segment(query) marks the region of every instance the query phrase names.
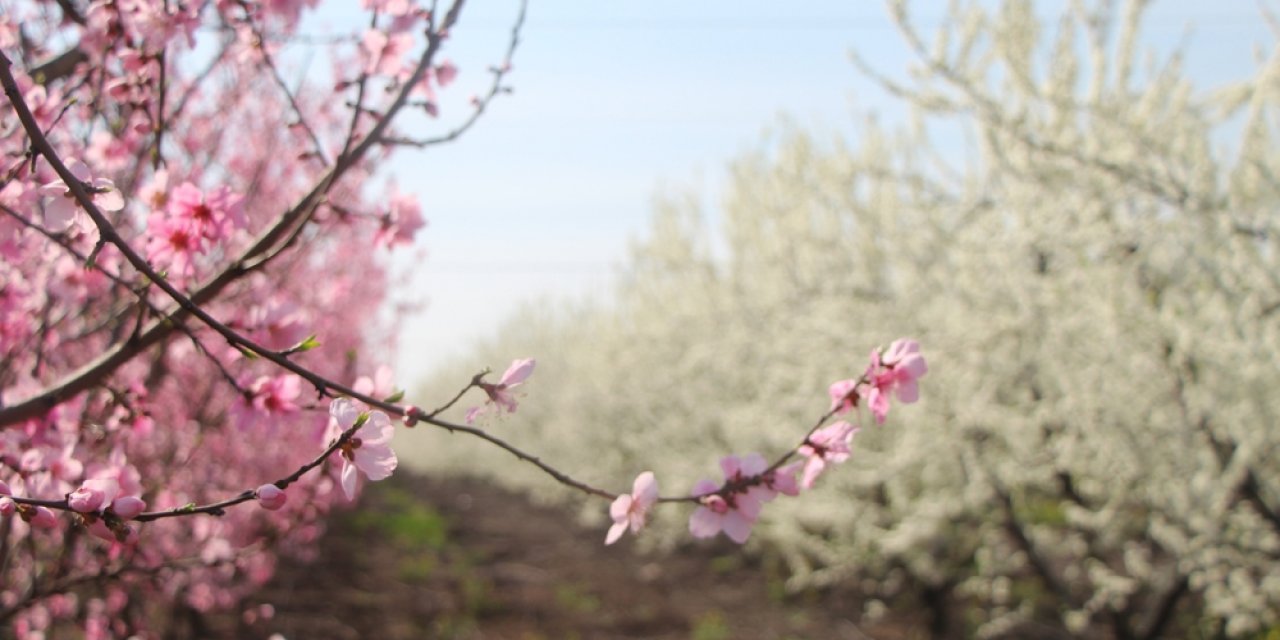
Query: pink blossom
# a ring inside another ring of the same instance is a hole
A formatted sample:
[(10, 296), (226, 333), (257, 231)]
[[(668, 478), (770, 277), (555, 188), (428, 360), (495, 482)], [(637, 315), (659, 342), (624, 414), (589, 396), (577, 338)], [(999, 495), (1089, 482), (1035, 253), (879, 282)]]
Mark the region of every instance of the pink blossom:
[(380, 365), (373, 376), (361, 376), (354, 382), (353, 389), (360, 394), (380, 399), (385, 399), (392, 396), (396, 393), (393, 381), (393, 372), (391, 368), (385, 365)]
[(513, 361), (496, 384), (480, 382), (479, 386), (489, 396), (484, 406), (470, 408), (466, 414), (466, 420), (469, 424), (494, 405), (512, 414), (516, 411), (518, 404), (514, 395), (511, 391), (522, 384), (532, 373), (536, 364), (535, 360), (530, 358)]
[(394, 76), (400, 73), (403, 66), (403, 56), (413, 46), (413, 38), (411, 33), (400, 33), (389, 35), (379, 30), (371, 29), (366, 31), (363, 40), (363, 50), (366, 57), (365, 73), (372, 75), (383, 75)]
[(397, 466), (397, 458), (389, 443), (394, 433), (394, 427), (387, 415), (380, 411), (373, 411), (362, 415), (351, 399), (341, 398), (330, 402), (330, 433), (343, 433), (354, 425), (365, 415), (364, 422), (348, 440), (339, 448), (343, 461), (341, 472), (341, 486), (348, 500), (354, 500), (357, 486), (357, 470), (363, 473), (371, 482), (388, 478)]
[(246, 400), (242, 395), (231, 410), (236, 419), (237, 426), (242, 429), (250, 428), (264, 419), (281, 418), (298, 411), (299, 407), (295, 402), (301, 394), (301, 378), (293, 374), (285, 374), (277, 376), (261, 376), (248, 386), (247, 390), (251, 397)]
[(0, 498), (0, 517), (8, 517), (13, 515), (17, 509), (17, 505), (7, 494)]
[(307, 336), (311, 321), (306, 312), (297, 305), (274, 297), (264, 305), (253, 307), (249, 312), (245, 321), (254, 339), (261, 345), (274, 350), (283, 350), (298, 344)]
[(763, 486), (775, 494), (779, 493), (793, 497), (799, 495), (801, 488), (796, 477), (803, 463), (794, 462), (766, 474), (762, 478)]
[(108, 477), (96, 477), (87, 480), (75, 491), (68, 495), (67, 502), (71, 509), (81, 513), (99, 512), (110, 506), (112, 502), (120, 492), (120, 485), (116, 479)]
[(361, 6), (366, 9), (371, 9), (394, 16), (398, 16), (406, 14), (413, 10), (415, 3), (411, 0), (360, 0)]
[(266, 509), (274, 511), (283, 507), (287, 501), (287, 496), (286, 492), (273, 484), (264, 484), (256, 490), (255, 495), (261, 506)]
[(445, 59), (439, 65), (435, 67), (435, 73), (438, 85), (442, 88), (446, 87), (456, 79), (458, 72), (457, 68), (452, 61)]
[(374, 245), (392, 247), (398, 244), (411, 244), (417, 231), (426, 225), (421, 213), (421, 208), (416, 198), (410, 194), (400, 194), (393, 186), (390, 191), (388, 210), (379, 217), (379, 226), (374, 236)]
[(247, 224), (242, 208), (242, 197), (233, 193), (225, 185), (205, 193), (191, 182), (185, 182), (172, 190), (167, 199), (167, 210), (169, 219), (194, 232), (199, 236), (209, 240), (216, 240), (227, 237), (236, 230), (246, 228)]
[(900, 339), (893, 342), (882, 357), (878, 351), (873, 350), (867, 376), (870, 381), (867, 396), (868, 404), (878, 424), (883, 424), (889, 408), (889, 393), (894, 392), (898, 400), (906, 404), (914, 403), (918, 398), (918, 379), (927, 373), (927, 365), (923, 357), (919, 353), (919, 345), (915, 340)]
[(826, 426), (814, 432), (798, 450), (800, 454), (806, 458), (800, 485), (805, 489), (810, 489), (816, 479), (829, 463), (841, 463), (848, 459), (850, 453), (849, 444), (857, 428), (847, 422), (841, 421)]
[(194, 275), (194, 258), (204, 252), (202, 231), (189, 220), (172, 218), (160, 213), (153, 213), (149, 219), (147, 230), (147, 259), (158, 267), (166, 270), (170, 275), (185, 279)]
[(617, 541), (629, 527), (633, 533), (638, 533), (644, 526), (649, 509), (656, 503), (658, 496), (658, 487), (653, 472), (647, 471), (640, 474), (634, 481), (632, 493), (618, 496), (610, 506), (610, 515), (614, 522), (607, 534), (605, 544), (610, 545)]
[[(44, 212), (45, 225), (55, 231), (63, 231), (79, 221), (79, 205), (66, 183), (61, 178), (41, 186), (41, 194), (54, 197), (46, 206)], [(112, 212), (121, 210), (124, 205), (123, 197), (112, 181), (104, 178), (93, 178), (87, 166), (77, 160), (71, 159), (66, 164), (67, 168), (77, 179), (91, 190), (93, 203), (102, 211)]]
[(164, 209), (168, 203), (169, 195), (168, 190), (169, 175), (167, 169), (159, 169), (154, 174), (139, 190), (138, 195), (140, 200), (154, 210)]
[(838, 414), (844, 414), (857, 407), (858, 397), (857, 388), (858, 384), (858, 380), (848, 379), (838, 381), (830, 385), (829, 390), (829, 395), (832, 401), (831, 410)]
[(749, 537), (753, 526), (759, 514), (760, 504), (745, 494), (731, 494), (730, 499), (717, 495), (703, 495), (716, 491), (716, 485), (710, 481), (704, 480), (695, 485), (694, 490), (695, 495), (702, 495), (701, 504), (690, 517), (689, 530), (694, 537), (701, 538), (713, 537), (722, 531), (732, 540), (742, 545)]
[(746, 541), (765, 501), (772, 499), (776, 493), (771, 489), (758, 483), (762, 478), (756, 478), (756, 483), (751, 482), (753, 477), (761, 476), (768, 466), (763, 457), (753, 453), (741, 459), (732, 455), (722, 458), (720, 464), (725, 477), (724, 485), (720, 487), (710, 480), (701, 480), (694, 486), (692, 495), (699, 497), (701, 504), (690, 517), (689, 530), (694, 537), (703, 538), (712, 537), (723, 531), (730, 539), (740, 544)]
[(893, 388), (899, 401), (909, 405), (918, 400), (918, 389), (917, 380), (927, 373), (927, 363), (919, 351), (919, 344), (916, 340), (900, 339), (893, 342), (882, 357), (881, 364), (887, 370), (876, 377), (875, 386), (883, 389)]

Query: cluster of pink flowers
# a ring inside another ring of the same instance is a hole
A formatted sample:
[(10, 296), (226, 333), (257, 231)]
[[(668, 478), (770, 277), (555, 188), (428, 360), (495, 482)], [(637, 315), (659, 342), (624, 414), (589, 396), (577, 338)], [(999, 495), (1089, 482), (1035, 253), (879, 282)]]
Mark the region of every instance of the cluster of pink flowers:
[[(189, 3), (142, 0), (53, 4), (20, 0), (0, 8), (0, 71), (6, 90), (0, 140), (7, 161), (0, 187), (0, 443), (0, 611), (5, 637), (153, 637), (157, 609), (230, 607), (269, 577), (279, 552), (311, 554), (329, 511), (394, 470), (387, 373), (339, 390), (348, 371), (374, 370), (370, 356), (390, 345), (376, 336), (367, 315), (386, 298), (386, 266), (367, 247), (407, 245), (425, 222), (412, 194), (385, 191), (375, 184), (407, 117), (434, 112), (434, 93), (456, 78), (458, 68), (438, 54), (457, 13), (431, 16), (417, 0), (362, 0), (370, 19), (353, 21), (323, 56), (347, 85), (277, 83), (279, 58), (313, 0)], [(332, 406), (317, 405), (345, 392), (366, 402)], [(174, 297), (166, 282), (191, 293)], [(262, 509), (230, 508), (255, 500)]]
[(166, 206), (154, 209), (148, 218), (147, 231), (147, 257), (154, 265), (165, 270), (175, 279), (181, 281), (195, 275), (195, 260), (212, 246), (228, 239), (235, 231), (247, 228), (247, 222), (241, 206), (243, 198), (224, 186), (206, 192), (190, 182), (185, 182), (164, 194), (164, 187), (168, 181), (167, 172), (161, 169), (154, 178), (152, 204), (158, 201), (164, 202)]
[[(693, 537), (710, 538), (722, 532), (734, 542), (745, 543), (765, 504), (779, 495), (796, 496), (803, 490), (811, 489), (819, 475), (832, 464), (842, 463), (851, 456), (851, 441), (859, 428), (843, 419), (814, 429), (796, 449), (771, 466), (759, 452), (739, 457), (731, 454), (720, 460), (723, 482), (702, 479), (694, 485), (692, 495), (699, 505), (690, 516), (688, 528)], [(892, 392), (904, 405), (918, 400), (918, 379), (927, 373), (927, 367), (916, 340), (901, 339), (892, 343), (883, 354), (878, 350), (872, 352), (870, 364), (862, 378), (838, 381), (828, 388), (833, 403), (827, 417), (848, 413), (865, 400), (878, 423), (882, 424), (889, 409), (889, 396)], [(656, 478), (647, 470), (637, 478), (632, 493), (619, 496), (610, 506), (610, 515), (614, 523), (606, 536), (606, 544), (614, 544), (628, 528), (634, 533), (643, 529), (649, 509), (659, 501)], [(801, 461), (787, 462), (795, 453), (802, 457)]]
[(919, 352), (919, 344), (914, 340), (900, 339), (893, 342), (883, 354), (877, 350), (872, 351), (869, 365), (861, 379), (842, 380), (832, 384), (829, 390), (833, 410), (838, 414), (845, 414), (859, 405), (860, 401), (866, 402), (877, 422), (882, 425), (890, 408), (889, 397), (892, 392), (898, 400), (907, 405), (918, 400), (918, 386), (916, 381), (927, 373), (927, 364)]
[(772, 500), (780, 493), (791, 496), (798, 495), (794, 465), (771, 471), (764, 457), (757, 453), (751, 453), (741, 458), (732, 454), (722, 458), (720, 464), (724, 477), (723, 483), (718, 485), (713, 481), (705, 479), (697, 481), (691, 494), (698, 498), (700, 505), (689, 518), (689, 532), (699, 538), (713, 537), (722, 531), (732, 540), (740, 544), (747, 540), (764, 504)]

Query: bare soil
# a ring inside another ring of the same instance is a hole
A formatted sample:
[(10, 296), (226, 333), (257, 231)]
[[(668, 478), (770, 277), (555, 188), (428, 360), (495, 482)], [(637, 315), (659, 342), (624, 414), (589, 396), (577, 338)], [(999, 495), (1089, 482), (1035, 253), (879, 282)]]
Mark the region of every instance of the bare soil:
[(868, 625), (856, 619), (862, 605), (847, 594), (788, 595), (781, 589), (781, 571), (746, 555), (740, 547), (723, 541), (692, 544), (660, 559), (633, 552), (626, 540), (610, 548), (602, 545), (604, 531), (580, 527), (562, 510), (531, 504), (526, 498), (476, 479), (435, 478), (399, 473), (389, 481), (368, 487), (360, 509), (338, 515), (331, 530), (322, 541), (318, 561), (307, 564), (285, 562), (274, 580), (249, 604), (272, 604), (275, 616), (247, 623), (238, 612), (210, 620), (206, 632), (228, 638), (265, 638), (277, 633), (290, 640), (319, 638), (454, 639), (686, 639), (848, 639), (924, 637), (926, 629), (907, 620)]

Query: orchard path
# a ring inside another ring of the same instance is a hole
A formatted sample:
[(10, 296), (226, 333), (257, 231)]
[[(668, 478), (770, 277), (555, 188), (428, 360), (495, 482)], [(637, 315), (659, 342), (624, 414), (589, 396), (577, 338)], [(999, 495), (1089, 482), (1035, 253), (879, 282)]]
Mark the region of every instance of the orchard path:
[(664, 561), (633, 552), (626, 539), (611, 549), (602, 545), (604, 529), (584, 529), (562, 510), (532, 504), (525, 498), (480, 480), (426, 477), (402, 472), (386, 482), (368, 488), (360, 509), (337, 514), (332, 531), (322, 541), (316, 563), (285, 562), (274, 581), (253, 600), (274, 605), (275, 618), (246, 626), (230, 615), (213, 618), (207, 631), (220, 637), (263, 638), (278, 632), (289, 640), (378, 638), (387, 640), (430, 638), (533, 640), (636, 638), (718, 640), (739, 639), (852, 639), (917, 637), (911, 624), (873, 625), (854, 620), (859, 604), (836, 595), (788, 597), (781, 590), (780, 570), (762, 566), (728, 542), (692, 543)]

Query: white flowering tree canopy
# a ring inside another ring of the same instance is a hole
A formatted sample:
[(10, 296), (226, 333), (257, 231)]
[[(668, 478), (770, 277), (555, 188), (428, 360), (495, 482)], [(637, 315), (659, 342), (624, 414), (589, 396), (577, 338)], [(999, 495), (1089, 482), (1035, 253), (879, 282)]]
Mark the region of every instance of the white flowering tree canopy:
[[(939, 31), (926, 39), (901, 3), (891, 7), (920, 64), (910, 83), (881, 80), (912, 110), (915, 127), (891, 133), (869, 121), (852, 140), (833, 140), (791, 130), (778, 145), (736, 161), (721, 211), (702, 212), (692, 198), (660, 206), (650, 236), (637, 244), (612, 301), (556, 315), (531, 310), (515, 321), (542, 361), (549, 383), (525, 404), (518, 432), (584, 475), (625, 482), (638, 468), (652, 469), (667, 487), (692, 486), (722, 451), (783, 450), (824, 400), (811, 392), (860, 368), (866, 346), (911, 334), (929, 347), (930, 372), (920, 406), (880, 428), (865, 420), (849, 463), (825, 477), (809, 499), (782, 504), (758, 529), (755, 545), (787, 559), (793, 586), (854, 585), (891, 606), (914, 593), (935, 609), (935, 629), (992, 637), (1030, 625), (1093, 637), (1149, 638), (1196, 629), (1237, 637), (1280, 630), (1280, 192), (1280, 46), (1273, 44), (1249, 80), (1226, 86), (1193, 87), (1174, 57), (1142, 64), (1142, 2), (1073, 6), (1055, 25), (1038, 25), (1030, 3), (1011, 1), (993, 10), (988, 3), (957, 3)], [(926, 133), (938, 124), (962, 128), (973, 143), (961, 154), (939, 151)], [(658, 514), (658, 540), (673, 541), (684, 522)]]

